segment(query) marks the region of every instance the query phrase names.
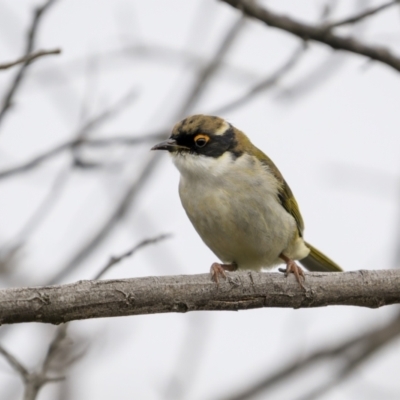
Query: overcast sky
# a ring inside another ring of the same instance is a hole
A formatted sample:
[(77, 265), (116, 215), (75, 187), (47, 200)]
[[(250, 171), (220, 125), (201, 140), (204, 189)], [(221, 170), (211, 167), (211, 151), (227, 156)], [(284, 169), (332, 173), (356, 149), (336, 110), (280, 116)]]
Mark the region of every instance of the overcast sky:
[[(298, 200), (306, 225), (305, 238), (347, 270), (395, 268), (395, 247), (399, 239), (400, 149), (399, 132), (400, 74), (380, 63), (311, 43), (307, 51), (277, 85), (243, 105), (220, 115), (243, 131), (276, 163)], [(196, 79), (197, 67), (213, 58), (225, 32), (241, 15), (223, 2), (208, 0), (131, 1), (59, 0), (45, 17), (39, 33), (37, 49), (62, 48), (62, 55), (39, 59), (31, 68), (14, 107), (0, 127), (0, 170), (11, 167), (74, 136), (85, 121), (131, 91), (137, 94), (128, 107), (90, 134), (94, 138), (125, 134), (139, 136), (171, 127), (180, 116), (178, 111)], [(395, 311), (393, 307), (371, 310), (348, 307), (334, 307), (311, 310), (264, 309), (251, 311), (142, 316), (71, 323), (71, 340), (85, 339), (90, 343), (86, 356), (67, 373), (73, 399), (179, 399), (217, 399), (230, 394), (292, 360), (303, 357), (314, 350), (388, 321)], [(71, 156), (66, 152), (25, 175), (0, 181), (0, 241), (5, 244), (13, 243), (56, 182), (65, 178), (59, 194), (45, 218), (29, 236), (13, 276), (2, 286), (40, 284), (49, 281), (102, 223), (150, 157), (151, 142), (134, 147), (95, 148), (81, 153), (88, 161), (106, 163), (106, 169), (69, 172)], [(167, 154), (162, 153), (149, 181), (144, 185), (129, 213), (111, 236), (63, 282), (92, 278), (112, 255), (119, 255), (141, 239), (170, 232), (173, 237), (155, 246), (147, 247), (109, 272), (106, 278), (205, 273), (216, 258), (200, 240), (181, 207), (177, 188), (179, 177)], [(298, 39), (248, 19), (220, 69), (190, 113), (212, 113), (282, 66), (301, 45)], [(400, 389), (397, 373), (399, 344), (398, 340), (359, 370), (348, 382), (325, 395), (322, 400), (350, 400), (361, 394), (363, 398), (398, 398)], [(23, 53), (26, 32), (36, 0), (0, 1), (0, 62), (16, 59)], [(41, 360), (55, 328), (27, 323), (14, 328), (1, 342), (31, 368)], [(337, 31), (341, 34), (355, 33), (364, 42), (385, 44), (400, 56), (400, 12), (393, 8), (355, 27)], [(270, 8), (310, 23), (319, 22), (324, 1), (265, 1)], [(333, 365), (320, 367), (270, 394), (268, 399), (292, 399), (332, 373)], [(0, 359), (0, 387), (18, 399), (23, 386), (4, 361)], [(337, 2), (331, 17), (335, 20), (380, 2), (370, 1), (346, 2)], [(0, 94), (5, 91), (16, 70), (0, 73)], [(54, 386), (45, 388), (39, 400), (52, 399)]]

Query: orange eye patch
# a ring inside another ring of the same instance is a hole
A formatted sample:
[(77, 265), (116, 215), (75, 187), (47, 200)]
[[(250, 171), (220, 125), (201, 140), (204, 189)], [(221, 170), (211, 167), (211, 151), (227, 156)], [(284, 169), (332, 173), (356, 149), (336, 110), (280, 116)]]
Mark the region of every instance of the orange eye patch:
[(210, 139), (211, 138), (207, 135), (203, 134), (199, 134), (194, 137), (194, 141), (197, 147), (201, 147), (205, 146)]

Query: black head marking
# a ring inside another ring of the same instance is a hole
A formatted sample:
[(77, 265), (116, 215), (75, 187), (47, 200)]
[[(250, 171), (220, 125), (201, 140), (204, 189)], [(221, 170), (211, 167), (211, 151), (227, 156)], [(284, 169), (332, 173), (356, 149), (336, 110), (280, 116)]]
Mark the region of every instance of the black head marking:
[[(238, 147), (235, 129), (228, 123), (224, 120), (216, 116), (194, 115), (183, 120), (177, 123), (173, 129), (171, 136), (172, 139), (176, 140), (177, 144), (186, 148), (179, 151), (187, 151), (193, 154), (203, 155), (211, 157), (217, 158), (229, 150), (235, 158), (240, 157), (243, 153)], [(203, 139), (205, 138), (206, 143), (202, 140), (198, 140), (200, 134)]]

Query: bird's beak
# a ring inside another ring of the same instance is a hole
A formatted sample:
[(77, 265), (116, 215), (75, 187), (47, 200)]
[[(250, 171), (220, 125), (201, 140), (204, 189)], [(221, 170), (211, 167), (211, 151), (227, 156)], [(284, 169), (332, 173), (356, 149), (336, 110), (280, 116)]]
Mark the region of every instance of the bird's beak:
[(152, 150), (164, 150), (173, 151), (177, 149), (177, 143), (175, 139), (170, 138), (166, 140), (157, 144), (150, 149)]

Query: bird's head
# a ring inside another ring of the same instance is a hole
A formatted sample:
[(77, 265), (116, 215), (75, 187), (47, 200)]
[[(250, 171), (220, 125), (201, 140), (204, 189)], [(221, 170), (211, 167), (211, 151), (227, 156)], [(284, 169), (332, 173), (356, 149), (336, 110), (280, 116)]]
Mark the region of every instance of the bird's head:
[(176, 124), (173, 129), (170, 138), (154, 146), (151, 150), (167, 150), (171, 155), (175, 164), (181, 173), (193, 171), (200, 172), (205, 169), (212, 170), (213, 174), (217, 173), (219, 169), (230, 164), (247, 152), (252, 145), (247, 137), (229, 123), (220, 117), (204, 115), (194, 115), (184, 119)]

